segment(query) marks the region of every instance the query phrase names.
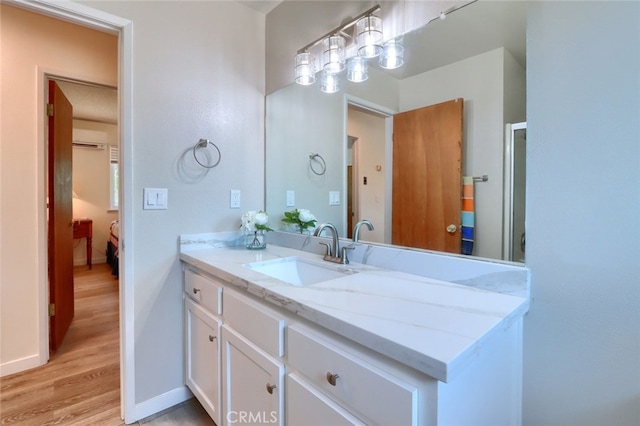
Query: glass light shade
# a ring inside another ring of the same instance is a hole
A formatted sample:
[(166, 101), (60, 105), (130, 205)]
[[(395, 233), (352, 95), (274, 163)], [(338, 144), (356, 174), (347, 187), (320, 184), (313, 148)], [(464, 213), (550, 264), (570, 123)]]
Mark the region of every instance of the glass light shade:
[(339, 35), (335, 35), (325, 38), (323, 41), (323, 69), (328, 72), (333, 73), (341, 72), (345, 67), (345, 38)]
[(356, 22), (356, 38), (359, 55), (368, 58), (376, 57), (382, 53), (383, 48), (382, 44), (383, 40), (382, 25), (382, 19), (376, 16), (370, 15), (361, 19)]
[(404, 64), (404, 49), (403, 45), (394, 40), (390, 40), (384, 45), (382, 53), (379, 58), (379, 64), (382, 68), (389, 69), (394, 69), (398, 68)]
[(355, 56), (348, 60), (347, 71), (347, 80), (354, 82), (362, 82), (368, 80), (368, 66), (366, 58), (359, 56)]
[(313, 59), (310, 53), (307, 52), (297, 53), (295, 60), (295, 82), (301, 85), (310, 85), (314, 83), (316, 79), (315, 74), (315, 64)]
[(334, 93), (340, 91), (339, 82), (339, 78), (337, 74), (331, 73), (324, 71), (321, 78), (321, 91), (325, 93)]

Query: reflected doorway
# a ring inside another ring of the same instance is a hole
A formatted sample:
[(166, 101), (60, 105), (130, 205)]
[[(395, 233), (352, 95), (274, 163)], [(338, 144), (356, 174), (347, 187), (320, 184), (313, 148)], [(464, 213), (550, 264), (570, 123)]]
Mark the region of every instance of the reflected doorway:
[(526, 241), (525, 225), (526, 199), (526, 136), (527, 122), (520, 123), (511, 123), (506, 125), (505, 136), (505, 211), (503, 253), (503, 259), (506, 260), (525, 263)]

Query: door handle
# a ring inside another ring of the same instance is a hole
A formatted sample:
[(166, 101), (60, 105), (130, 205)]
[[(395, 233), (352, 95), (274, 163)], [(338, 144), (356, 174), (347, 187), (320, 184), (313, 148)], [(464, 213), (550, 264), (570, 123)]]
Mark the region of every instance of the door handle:
[(446, 227), (446, 231), (451, 234), (455, 233), (457, 229), (457, 226), (453, 224), (451, 224)]

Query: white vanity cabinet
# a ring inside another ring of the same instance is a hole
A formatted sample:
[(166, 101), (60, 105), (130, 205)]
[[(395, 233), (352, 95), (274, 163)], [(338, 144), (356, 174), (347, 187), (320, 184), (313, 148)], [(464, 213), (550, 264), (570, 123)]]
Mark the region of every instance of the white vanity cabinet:
[(210, 279), (196, 273), (189, 269), (185, 269), (185, 297), (184, 301), (185, 323), (185, 383), (197, 398), (216, 424), (220, 424), (220, 358), (220, 333), (221, 321), (218, 316), (221, 312), (222, 286)]
[(224, 394), (223, 399), (225, 416), (222, 425), (230, 425), (238, 423), (253, 424), (270, 424), (284, 426), (283, 410), (284, 398), (284, 364), (264, 351), (231, 328), (225, 325), (222, 329)]
[[(268, 288), (243, 287), (247, 282), (236, 269), (217, 276), (216, 270), (226, 268), (221, 260), (214, 268), (201, 270), (193, 263), (185, 265), (185, 311), (186, 383), (218, 425), (251, 424), (269, 424), (283, 426), (367, 425), (422, 426), (453, 425), (521, 425), (522, 371), (522, 318), (513, 319), (509, 326), (493, 331), (491, 337), (483, 341), (480, 349), (456, 360), (455, 373), (442, 380), (385, 355), (383, 346), (378, 351), (375, 342), (384, 346), (389, 341), (371, 336), (374, 343), (365, 346), (355, 342), (343, 333), (336, 333), (311, 318), (306, 319), (287, 306), (270, 303), (261, 291), (268, 292)], [(302, 298), (294, 301), (303, 309), (310, 309)], [(325, 304), (324, 293), (316, 296)]]
[(229, 425), (239, 423), (285, 425), (284, 412), (284, 384), (285, 366), (281, 357), (284, 351), (284, 339), (285, 319), (274, 311), (259, 303), (232, 290), (225, 291), (224, 319), (225, 323), (222, 328), (223, 401), (225, 417), (222, 424)]

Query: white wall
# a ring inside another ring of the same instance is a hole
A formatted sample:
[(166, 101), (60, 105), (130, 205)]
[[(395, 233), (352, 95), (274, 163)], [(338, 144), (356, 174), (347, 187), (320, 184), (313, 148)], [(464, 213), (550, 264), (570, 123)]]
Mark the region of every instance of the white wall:
[[(135, 345), (136, 402), (143, 402), (183, 386), (182, 319), (182, 275), (177, 253), (179, 234), (236, 229), (243, 211), (263, 207), (264, 141), (264, 15), (236, 2), (189, 2), (87, 1), (86, 5), (131, 20), (133, 24), (133, 152), (132, 165), (134, 194), (140, 194), (132, 215), (134, 234), (127, 243), (134, 252)], [(196, 164), (190, 148), (201, 138), (210, 139), (219, 146), (223, 158), (218, 167), (206, 170)], [(168, 188), (168, 210), (142, 210), (143, 187)], [(229, 192), (232, 188), (241, 190), (242, 208), (236, 211), (229, 208)]]
[(528, 64), (527, 265), (531, 270), (531, 309), (524, 322), (524, 425), (606, 425), (627, 426), (640, 424), (640, 223), (637, 213), (640, 207), (640, 3), (636, 2), (531, 2), (528, 12)]

